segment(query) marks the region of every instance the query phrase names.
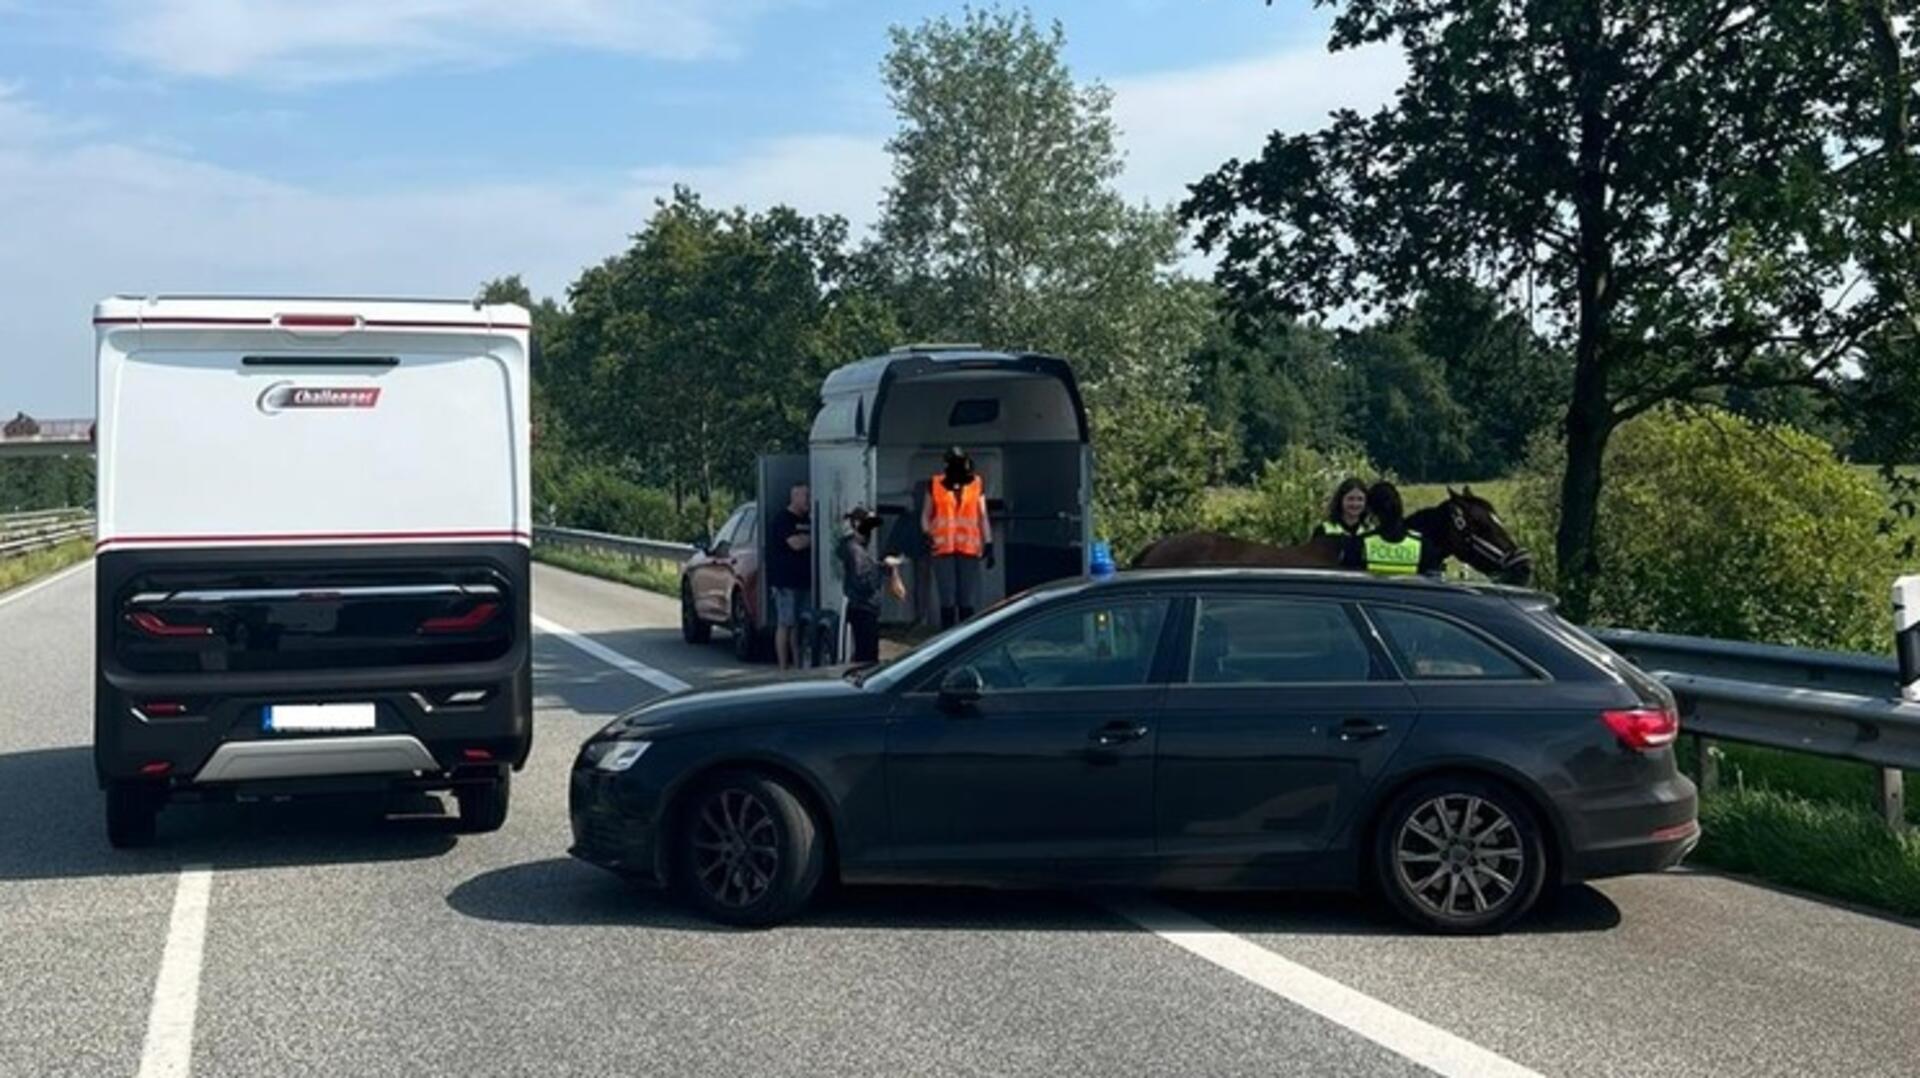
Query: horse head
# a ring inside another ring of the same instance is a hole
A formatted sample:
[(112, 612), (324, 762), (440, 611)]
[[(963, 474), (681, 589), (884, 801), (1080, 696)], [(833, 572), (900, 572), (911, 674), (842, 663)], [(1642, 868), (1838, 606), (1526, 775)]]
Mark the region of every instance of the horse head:
[(1459, 558), (1497, 582), (1524, 586), (1532, 577), (1533, 556), (1512, 538), (1491, 503), (1474, 494), (1468, 486), (1456, 492), (1449, 486), (1447, 501), (1420, 514), (1423, 535), (1435, 540), (1444, 555)]

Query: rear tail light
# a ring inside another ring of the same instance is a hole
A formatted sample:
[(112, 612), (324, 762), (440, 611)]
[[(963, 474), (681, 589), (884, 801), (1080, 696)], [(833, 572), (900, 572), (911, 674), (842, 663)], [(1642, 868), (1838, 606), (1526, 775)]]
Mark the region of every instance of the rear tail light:
[(161, 718), (177, 717), (185, 714), (187, 709), (184, 703), (176, 701), (150, 701), (141, 703), (138, 707), (139, 712), (145, 716)]
[(491, 620), (498, 613), (499, 603), (481, 602), (459, 615), (429, 618), (421, 623), (418, 631), (429, 634), (443, 634), (469, 632), (479, 628)]
[(167, 761), (149, 761), (140, 766), (140, 774), (147, 776), (159, 776), (169, 773), (172, 765)]
[(493, 755), (489, 750), (478, 748), (467, 748), (462, 750), (463, 759), (470, 762), (483, 762), (493, 760)]
[(143, 632), (151, 636), (171, 638), (212, 636), (214, 631), (212, 627), (201, 625), (183, 625), (171, 623), (151, 611), (135, 611), (127, 615), (128, 621)]
[(1661, 708), (1637, 708), (1606, 711), (1602, 713), (1602, 719), (1624, 746), (1635, 751), (1646, 751), (1672, 744), (1679, 732), (1679, 717), (1673, 710)]

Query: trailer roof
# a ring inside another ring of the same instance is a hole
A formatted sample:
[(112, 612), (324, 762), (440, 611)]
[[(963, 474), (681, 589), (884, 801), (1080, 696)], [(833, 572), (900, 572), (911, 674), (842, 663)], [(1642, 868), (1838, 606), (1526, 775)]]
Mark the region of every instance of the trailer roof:
[(815, 421), (812, 434), (813, 442), (864, 439), (877, 445), (881, 415), (898, 384), (923, 378), (977, 373), (1055, 380), (1065, 388), (1080, 442), (1087, 442), (1089, 429), (1085, 407), (1071, 364), (1065, 358), (1041, 353), (995, 351), (969, 346), (915, 346), (851, 362), (828, 373), (821, 390), (822, 408)]

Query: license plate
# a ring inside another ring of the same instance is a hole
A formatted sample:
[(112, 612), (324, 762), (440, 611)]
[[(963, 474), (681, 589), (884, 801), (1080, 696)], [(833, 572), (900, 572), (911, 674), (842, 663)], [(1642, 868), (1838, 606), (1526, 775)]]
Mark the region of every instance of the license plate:
[(376, 728), (376, 706), (371, 703), (330, 703), (324, 704), (270, 705), (264, 709), (263, 728), (271, 732), (337, 732), (370, 731)]

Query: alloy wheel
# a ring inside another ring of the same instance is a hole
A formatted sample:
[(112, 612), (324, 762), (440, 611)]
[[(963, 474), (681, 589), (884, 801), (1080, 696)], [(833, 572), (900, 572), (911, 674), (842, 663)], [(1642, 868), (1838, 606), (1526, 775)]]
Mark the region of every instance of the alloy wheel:
[(734, 909), (749, 907), (766, 894), (780, 868), (779, 836), (772, 811), (757, 795), (743, 789), (725, 788), (709, 798), (701, 808), (692, 838), (694, 875), (702, 889), (719, 904)]
[(1477, 795), (1461, 793), (1437, 796), (1419, 804), (1405, 819), (1394, 841), (1395, 871), (1403, 891), (1433, 915), (1448, 919), (1479, 918), (1504, 907), (1515, 898), (1527, 867), (1525, 847), (1514, 821), (1498, 804)]

